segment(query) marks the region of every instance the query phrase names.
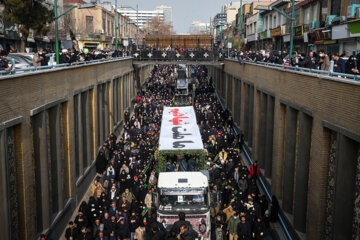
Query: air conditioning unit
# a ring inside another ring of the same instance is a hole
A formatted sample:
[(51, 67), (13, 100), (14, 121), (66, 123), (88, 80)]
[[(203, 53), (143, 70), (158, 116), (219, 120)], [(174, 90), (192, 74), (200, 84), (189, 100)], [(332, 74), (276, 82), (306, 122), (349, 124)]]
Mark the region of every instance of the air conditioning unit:
[(336, 15), (330, 15), (326, 17), (326, 18), (325, 26), (328, 27), (326, 26), (331, 26), (332, 24), (333, 17), (334, 18), (338, 16)]
[(360, 4), (351, 4), (353, 5), (349, 5), (347, 9), (347, 18), (354, 18), (356, 17), (356, 13), (357, 9), (359, 9), (360, 8)]
[(338, 16), (340, 17), (336, 17), (332, 19), (332, 23), (333, 25), (340, 24), (341, 24), (347, 21), (347, 20), (346, 16)]
[(312, 21), (311, 26), (312, 29), (320, 28), (320, 21)]
[(104, 34), (106, 32), (102, 29), (100, 30), (99, 31), (100, 34)]

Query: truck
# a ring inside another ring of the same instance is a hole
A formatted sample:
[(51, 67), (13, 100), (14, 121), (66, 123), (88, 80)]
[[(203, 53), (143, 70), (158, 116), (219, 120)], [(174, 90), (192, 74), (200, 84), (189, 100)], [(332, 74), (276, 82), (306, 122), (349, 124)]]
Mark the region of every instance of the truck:
[(189, 95), (189, 90), (188, 92), (189, 87), (188, 78), (187, 79), (186, 65), (184, 69), (184, 67), (179, 68), (176, 72), (177, 73), (176, 86), (175, 92), (174, 101), (173, 100), (175, 106), (189, 106), (191, 103), (191, 98)]
[(169, 230), (178, 219), (178, 214), (183, 211), (186, 215), (186, 220), (190, 222), (194, 230), (198, 232), (201, 239), (209, 239), (211, 230), (210, 218), (209, 177), (205, 160), (206, 153), (204, 149), (202, 140), (199, 128), (197, 124), (195, 112), (193, 106), (187, 106), (183, 107), (164, 107), (160, 132), (159, 147), (156, 153), (156, 165), (155, 169), (159, 173), (157, 189), (152, 195), (154, 206), (157, 211), (157, 219), (161, 223)]
[(177, 215), (181, 212), (185, 213), (187, 221), (191, 222), (192, 227), (199, 235), (200, 239), (210, 239), (211, 226), (210, 217), (210, 196), (208, 175), (204, 172), (163, 172), (159, 174), (157, 189), (153, 194), (153, 198), (154, 204), (157, 210), (157, 220), (165, 226), (168, 231), (170, 231), (174, 223), (179, 220)]

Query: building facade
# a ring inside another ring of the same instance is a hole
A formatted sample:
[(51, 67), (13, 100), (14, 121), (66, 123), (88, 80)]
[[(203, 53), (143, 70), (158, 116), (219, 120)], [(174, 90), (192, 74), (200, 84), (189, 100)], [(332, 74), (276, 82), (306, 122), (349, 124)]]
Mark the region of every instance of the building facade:
[(130, 8), (123, 7), (118, 9), (120, 14), (127, 17), (133, 21), (134, 22), (138, 22), (140, 28), (143, 28), (144, 24), (145, 24), (151, 21), (151, 19), (155, 17), (159, 17), (161, 20), (165, 20), (164, 11), (159, 9), (159, 10), (148, 11), (144, 10), (139, 10), (137, 11), (131, 8)]
[[(360, 31), (358, 30), (360, 23), (360, 0), (346, 0), (342, 1), (326, 0), (306, 0), (304, 1), (295, 1), (294, 24), (294, 35), (293, 33), (294, 50), (301, 53), (306, 53), (310, 51), (318, 51), (322, 49), (328, 54), (337, 53), (347, 56), (356, 54), (360, 52)], [(257, 26), (258, 34), (256, 45), (257, 50), (263, 49), (276, 50), (289, 50), (290, 46), (290, 21), (285, 17), (274, 10), (259, 11)], [(291, 5), (290, 1), (279, 0), (269, 5), (278, 8), (287, 14), (291, 16)], [(254, 44), (248, 41), (247, 49), (253, 48)], [(254, 24), (250, 20), (247, 24)], [(251, 25), (246, 27), (251, 30)], [(252, 4), (259, 4), (257, 1)], [(265, 5), (264, 2), (259, 5)]]
[[(115, 11), (114, 9), (102, 6), (95, 6), (94, 8), (82, 9), (76, 8), (69, 13), (68, 14), (68, 23), (74, 35), (80, 50), (84, 48), (93, 49), (114, 49), (116, 42), (116, 35), (115, 29), (117, 24), (118, 28), (117, 36), (118, 42), (118, 46), (126, 48), (126, 47), (130, 46), (131, 42), (136, 42), (137, 38), (137, 26), (131, 19), (123, 15), (118, 12), (117, 23), (115, 21)], [(73, 5), (66, 5), (68, 8)]]
[(172, 23), (172, 7), (165, 5), (160, 5), (155, 8), (155, 10), (162, 11), (163, 11), (164, 17), (164, 21), (168, 23)]

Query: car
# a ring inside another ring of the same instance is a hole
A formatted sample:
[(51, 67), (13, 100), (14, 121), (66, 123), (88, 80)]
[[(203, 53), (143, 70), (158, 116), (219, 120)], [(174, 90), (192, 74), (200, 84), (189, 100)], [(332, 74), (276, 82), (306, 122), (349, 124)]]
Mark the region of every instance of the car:
[(7, 57), (7, 58), (9, 61), (9, 65), (13, 64), (12, 63), (12, 58), (15, 62), (15, 69), (20, 69), (29, 68), (33, 66), (33, 62), (31, 57), (27, 54), (14, 53), (10, 53)]

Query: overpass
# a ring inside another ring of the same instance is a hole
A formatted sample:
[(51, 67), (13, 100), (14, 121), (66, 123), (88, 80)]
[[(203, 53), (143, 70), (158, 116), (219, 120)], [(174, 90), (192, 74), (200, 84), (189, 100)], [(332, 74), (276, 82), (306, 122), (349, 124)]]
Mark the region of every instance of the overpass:
[[(349, 239), (360, 220), (354, 216), (354, 210), (358, 211), (359, 177), (360, 123), (360, 83), (354, 80), (251, 63), (240, 64), (236, 60), (223, 59), (218, 65), (203, 59), (198, 62), (208, 65), (208, 72), (224, 105), (232, 112), (238, 131), (244, 134), (246, 145), (244, 151), (250, 160), (259, 162), (262, 173), (261, 180), (271, 197), (276, 195), (281, 207), (281, 218), (288, 227), (291, 239)], [(1, 197), (0, 221), (4, 239), (12, 239), (17, 232), (22, 239), (34, 239), (39, 233), (46, 232), (54, 239), (58, 239), (72, 214), (76, 209), (95, 175), (95, 160), (98, 149), (111, 132), (120, 133), (124, 110), (129, 108), (133, 99), (155, 63), (186, 62), (192, 61), (186, 57), (181, 60), (149, 60), (129, 58), (6, 76), (0, 77), (0, 155)]]

